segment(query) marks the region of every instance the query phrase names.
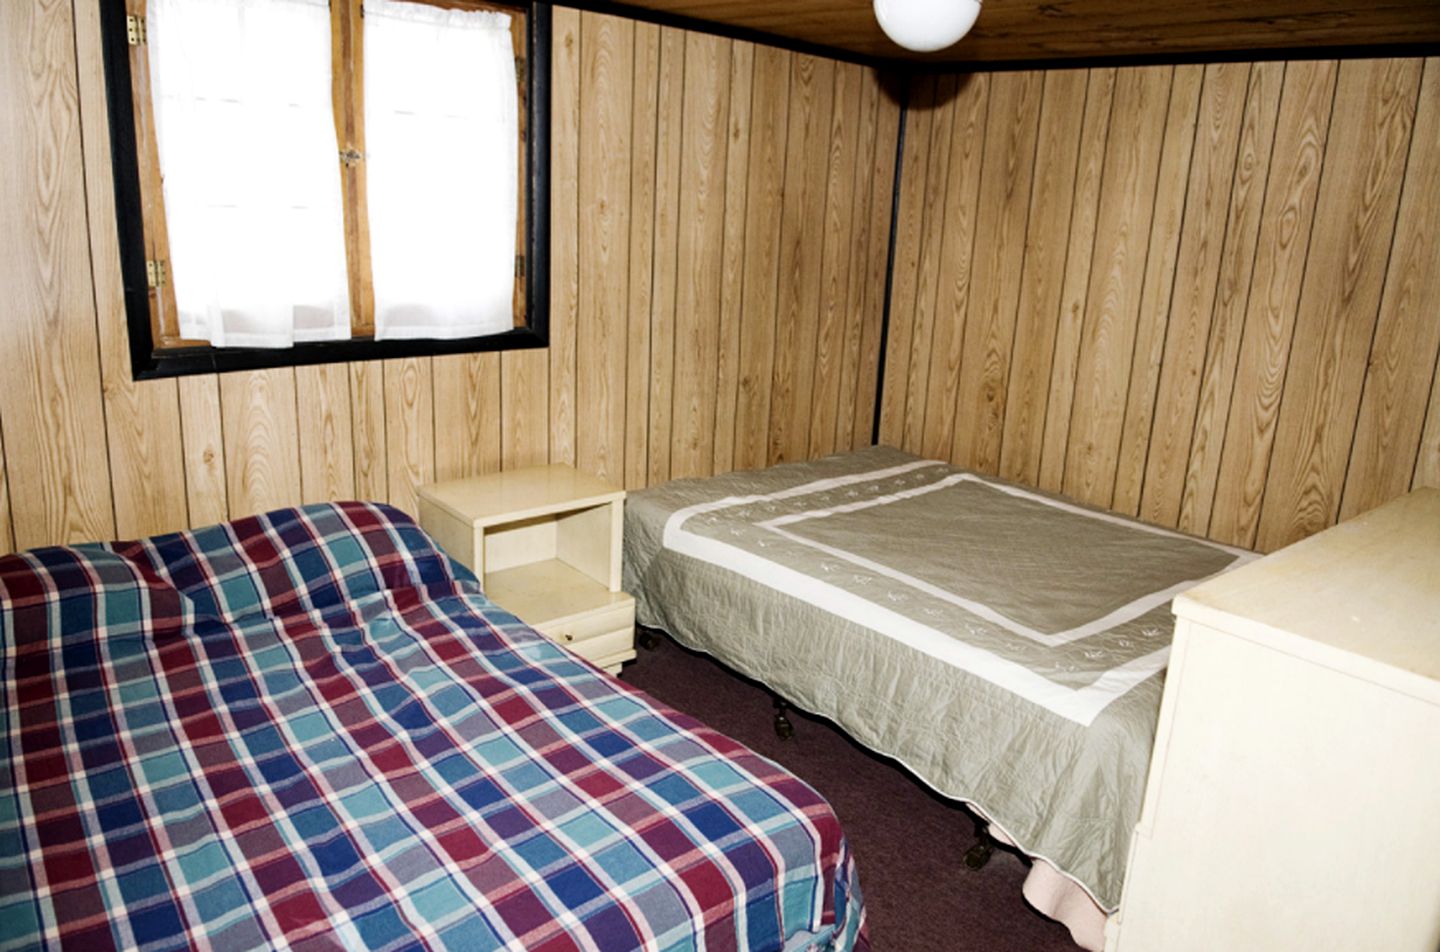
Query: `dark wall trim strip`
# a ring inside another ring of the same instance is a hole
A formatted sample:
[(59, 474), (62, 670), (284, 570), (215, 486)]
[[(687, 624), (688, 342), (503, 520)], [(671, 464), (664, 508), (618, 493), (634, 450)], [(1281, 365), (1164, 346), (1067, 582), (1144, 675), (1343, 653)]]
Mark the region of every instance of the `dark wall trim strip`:
[(1195, 64), (1251, 62), (1430, 57), (1436, 54), (1436, 43), (1398, 43), (1375, 45), (1295, 47), (1282, 48), (1108, 55), (1104, 56), (967, 62), (945, 61), (894, 61), (889, 66), (923, 74), (997, 72)]
[(904, 153), (909, 103), (911, 96), (911, 78), (907, 75), (902, 77), (903, 82), (898, 123), (895, 163), (892, 187), (892, 205), (888, 241), (884, 295), (877, 361), (877, 373), (875, 399), (872, 423), (872, 444), (879, 444), (885, 379), (885, 366), (889, 344), (891, 305), (900, 203), (902, 186)]

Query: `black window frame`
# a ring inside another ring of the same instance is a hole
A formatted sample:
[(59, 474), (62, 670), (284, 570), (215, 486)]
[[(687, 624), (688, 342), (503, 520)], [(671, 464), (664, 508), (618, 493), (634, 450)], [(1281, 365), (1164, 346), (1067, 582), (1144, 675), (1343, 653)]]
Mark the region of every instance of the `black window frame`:
[(500, 333), (460, 339), (347, 340), (297, 343), (287, 348), (193, 347), (156, 348), (152, 332), (143, 227), (140, 176), (134, 119), (125, 0), (95, 0), (100, 4), (102, 41), (119, 252), (133, 377), (138, 380), (331, 363), (548, 347), (549, 303), (550, 146), (551, 4), (529, 0), (527, 14), (525, 177), (525, 324)]

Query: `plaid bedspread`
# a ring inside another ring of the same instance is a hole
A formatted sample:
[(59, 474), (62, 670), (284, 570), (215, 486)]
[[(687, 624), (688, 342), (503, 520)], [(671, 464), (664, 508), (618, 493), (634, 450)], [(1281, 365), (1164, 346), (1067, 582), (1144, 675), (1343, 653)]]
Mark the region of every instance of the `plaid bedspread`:
[(866, 948), (862, 904), (851, 856), (832, 810), (814, 791), (776, 765), (593, 669), (501, 611), (403, 513), (371, 504), (340, 504), (281, 511), (202, 530), (125, 543), (35, 550), (0, 559), (0, 948), (294, 949), (767, 950)]

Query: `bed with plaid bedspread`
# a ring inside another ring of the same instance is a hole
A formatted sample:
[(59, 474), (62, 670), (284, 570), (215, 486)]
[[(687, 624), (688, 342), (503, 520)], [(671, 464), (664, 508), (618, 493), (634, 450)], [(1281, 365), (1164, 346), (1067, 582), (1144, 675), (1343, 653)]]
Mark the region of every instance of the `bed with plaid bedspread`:
[(812, 789), (768, 760), (604, 675), (504, 613), (403, 514), (383, 506), (351, 503), (285, 510), (205, 529), (131, 542), (34, 550), (0, 559), (0, 948), (294, 949), (763, 950), (868, 948), (852, 857), (832, 810)]

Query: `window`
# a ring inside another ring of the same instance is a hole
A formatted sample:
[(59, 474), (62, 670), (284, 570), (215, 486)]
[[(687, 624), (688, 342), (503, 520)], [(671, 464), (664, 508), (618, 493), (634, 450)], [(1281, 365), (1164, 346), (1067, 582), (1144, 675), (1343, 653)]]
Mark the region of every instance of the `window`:
[(311, 0), (131, 0), (102, 4), (120, 245), (135, 377), (545, 345), (547, 299), (549, 6), (468, 0)]

